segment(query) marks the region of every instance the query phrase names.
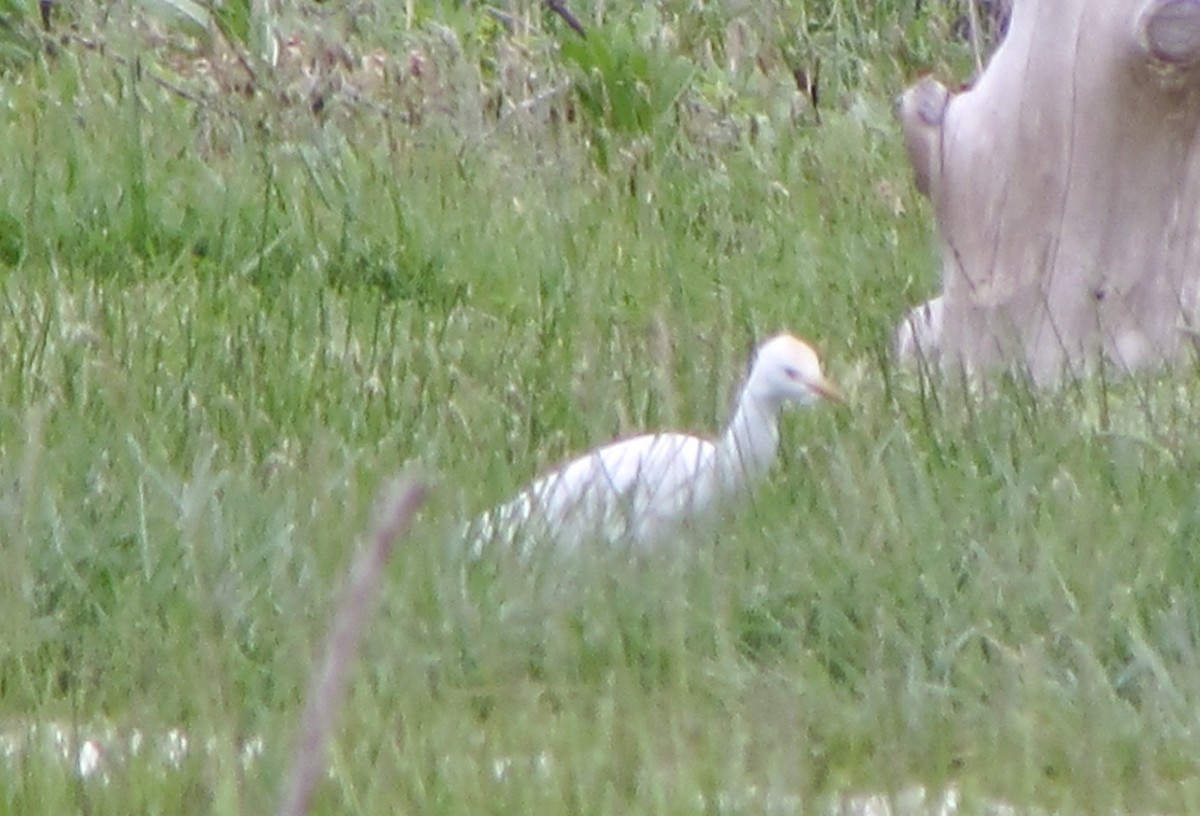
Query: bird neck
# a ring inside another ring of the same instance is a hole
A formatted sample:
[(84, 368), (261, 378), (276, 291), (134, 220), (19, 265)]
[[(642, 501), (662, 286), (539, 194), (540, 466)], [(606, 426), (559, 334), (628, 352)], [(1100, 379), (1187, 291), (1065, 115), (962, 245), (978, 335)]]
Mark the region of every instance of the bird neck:
[(781, 406), (778, 402), (760, 398), (750, 393), (744, 393), (733, 418), (721, 441), (718, 456), (718, 468), (722, 485), (726, 490), (735, 491), (766, 476), (777, 455), (779, 438), (777, 418)]

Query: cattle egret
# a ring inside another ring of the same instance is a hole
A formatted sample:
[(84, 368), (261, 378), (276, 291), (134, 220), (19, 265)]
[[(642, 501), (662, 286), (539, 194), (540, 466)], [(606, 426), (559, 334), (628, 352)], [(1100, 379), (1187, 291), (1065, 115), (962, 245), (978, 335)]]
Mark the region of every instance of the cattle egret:
[(758, 350), (752, 369), (739, 397), (733, 418), (720, 440), (713, 441), (679, 433), (644, 435), (611, 443), (590, 452), (532, 483), (512, 500), (478, 517), (469, 532), (477, 556), (488, 543), (500, 542), (527, 554), (536, 543), (547, 542), (568, 550), (596, 540), (642, 548), (667, 539), (712, 516), (714, 509), (766, 476), (777, 455), (779, 439), (777, 417), (782, 408), (790, 404), (810, 406), (824, 400), (843, 402), (839, 389), (823, 373), (818, 355), (808, 344), (786, 333), (766, 341)]

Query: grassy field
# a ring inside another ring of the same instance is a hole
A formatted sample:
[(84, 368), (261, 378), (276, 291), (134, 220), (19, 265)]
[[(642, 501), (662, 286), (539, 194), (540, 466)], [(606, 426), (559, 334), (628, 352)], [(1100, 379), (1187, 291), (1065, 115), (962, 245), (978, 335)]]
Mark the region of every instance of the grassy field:
[[(274, 806), (316, 649), (379, 488), (398, 472), (428, 479), (432, 498), (389, 569), (316, 806), (316, 813), (812, 813), (849, 791), (960, 790), (967, 812), (994, 801), (1067, 812), (1187, 812), (1200, 809), (1200, 447), (1196, 377), (1087, 382), (1040, 394), (1017, 382), (929, 381), (892, 364), (889, 333), (902, 310), (937, 291), (928, 209), (911, 187), (890, 100), (922, 69), (968, 77), (974, 50), (952, 36), (959, 10), (938, 4), (863, 3), (576, 5), (587, 40), (542, 7), (364, 3), (354, 9), (298, 8), (271, 18), (234, 3), (207, 35), (165, 6), (58, 9), (51, 49), (40, 45), (35, 9), (2, 0), (0, 41), (0, 543), (0, 733), (60, 722), (72, 740), (109, 728), (102, 771), (82, 777), (48, 750), (0, 755), (0, 811), (15, 813), (264, 813)], [(719, 428), (755, 341), (784, 328), (815, 340), (853, 405), (788, 416), (781, 467), (742, 513), (687, 557), (633, 567), (596, 555), (571, 593), (541, 593), (519, 569), (463, 577), (456, 527), (567, 455), (618, 434), (656, 427)], [(193, 749), (172, 761), (131, 739), (185, 732)], [(797, 74), (820, 77), (817, 99), (798, 90)], [(261, 45), (270, 30), (285, 42), (278, 54)]]

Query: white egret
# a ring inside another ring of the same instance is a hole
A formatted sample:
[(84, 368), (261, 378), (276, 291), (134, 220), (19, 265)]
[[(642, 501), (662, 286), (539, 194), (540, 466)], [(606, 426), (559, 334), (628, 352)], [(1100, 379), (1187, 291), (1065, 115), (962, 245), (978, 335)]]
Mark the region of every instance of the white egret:
[(532, 483), (512, 500), (480, 516), (469, 530), (478, 555), (490, 543), (501, 542), (525, 552), (541, 541), (570, 549), (592, 540), (629, 545), (635, 548), (650, 546), (711, 518), (715, 509), (766, 476), (777, 455), (779, 437), (777, 421), (780, 410), (791, 403), (809, 407), (822, 400), (843, 401), (839, 388), (825, 376), (817, 353), (804, 342), (785, 333), (766, 341), (758, 350), (729, 426), (717, 441), (679, 433), (648, 434), (609, 443), (590, 452)]

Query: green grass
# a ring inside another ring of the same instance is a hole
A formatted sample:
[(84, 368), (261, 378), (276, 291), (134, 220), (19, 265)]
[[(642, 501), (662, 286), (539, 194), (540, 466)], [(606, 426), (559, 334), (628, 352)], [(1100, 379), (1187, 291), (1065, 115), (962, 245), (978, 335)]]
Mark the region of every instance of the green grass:
[[(258, 813), (272, 807), (326, 619), (379, 487), (396, 473), (422, 473), (435, 492), (389, 571), (316, 808), (321, 813), (758, 813), (785, 799), (809, 812), (833, 793), (958, 785), (966, 797), (1075, 811), (1194, 811), (1200, 798), (1200, 577), (1196, 374), (1033, 392), (1020, 382), (931, 382), (893, 368), (887, 345), (898, 314), (936, 290), (929, 212), (912, 191), (889, 101), (918, 66), (965, 72), (970, 53), (947, 38), (949, 11), (833, 2), (773, 6), (743, 17), (764, 60), (778, 37), (804, 65), (820, 60), (826, 83), (818, 119), (785, 70), (733, 59), (732, 14), (668, 3), (627, 20), (577, 7), (602, 47), (645, 53), (644, 97), (554, 48), (570, 31), (532, 5), (512, 35), (480, 8), (420, 4), (411, 30), (399, 12), (340, 13), (324, 23), (357, 55), (377, 46), (426, 59), (422, 82), (386, 92), (392, 119), (334, 92), (321, 116), (272, 94), (204, 93), (196, 103), (154, 82), (207, 87), (171, 60), (185, 34), (156, 49), (123, 20), (101, 30), (85, 8), (75, 22), (108, 38), (108, 52), (67, 44), (50, 57), (7, 48), (0, 98), (0, 460), (0, 723), (105, 723), (155, 734), (182, 727), (200, 745), (172, 772), (152, 750), (113, 764), (106, 785), (36, 752), (0, 767), (0, 810), (17, 813)], [(816, 340), (853, 404), (788, 417), (781, 468), (711, 546), (638, 567), (587, 557), (559, 589), (512, 568), (463, 572), (452, 538), (457, 525), (576, 450), (642, 428), (719, 428), (755, 340), (785, 327)], [(493, 111), (586, 74), (592, 101), (497, 121)], [(243, 772), (238, 742), (261, 734), (265, 753)], [(655, 67), (690, 66), (681, 91)]]

